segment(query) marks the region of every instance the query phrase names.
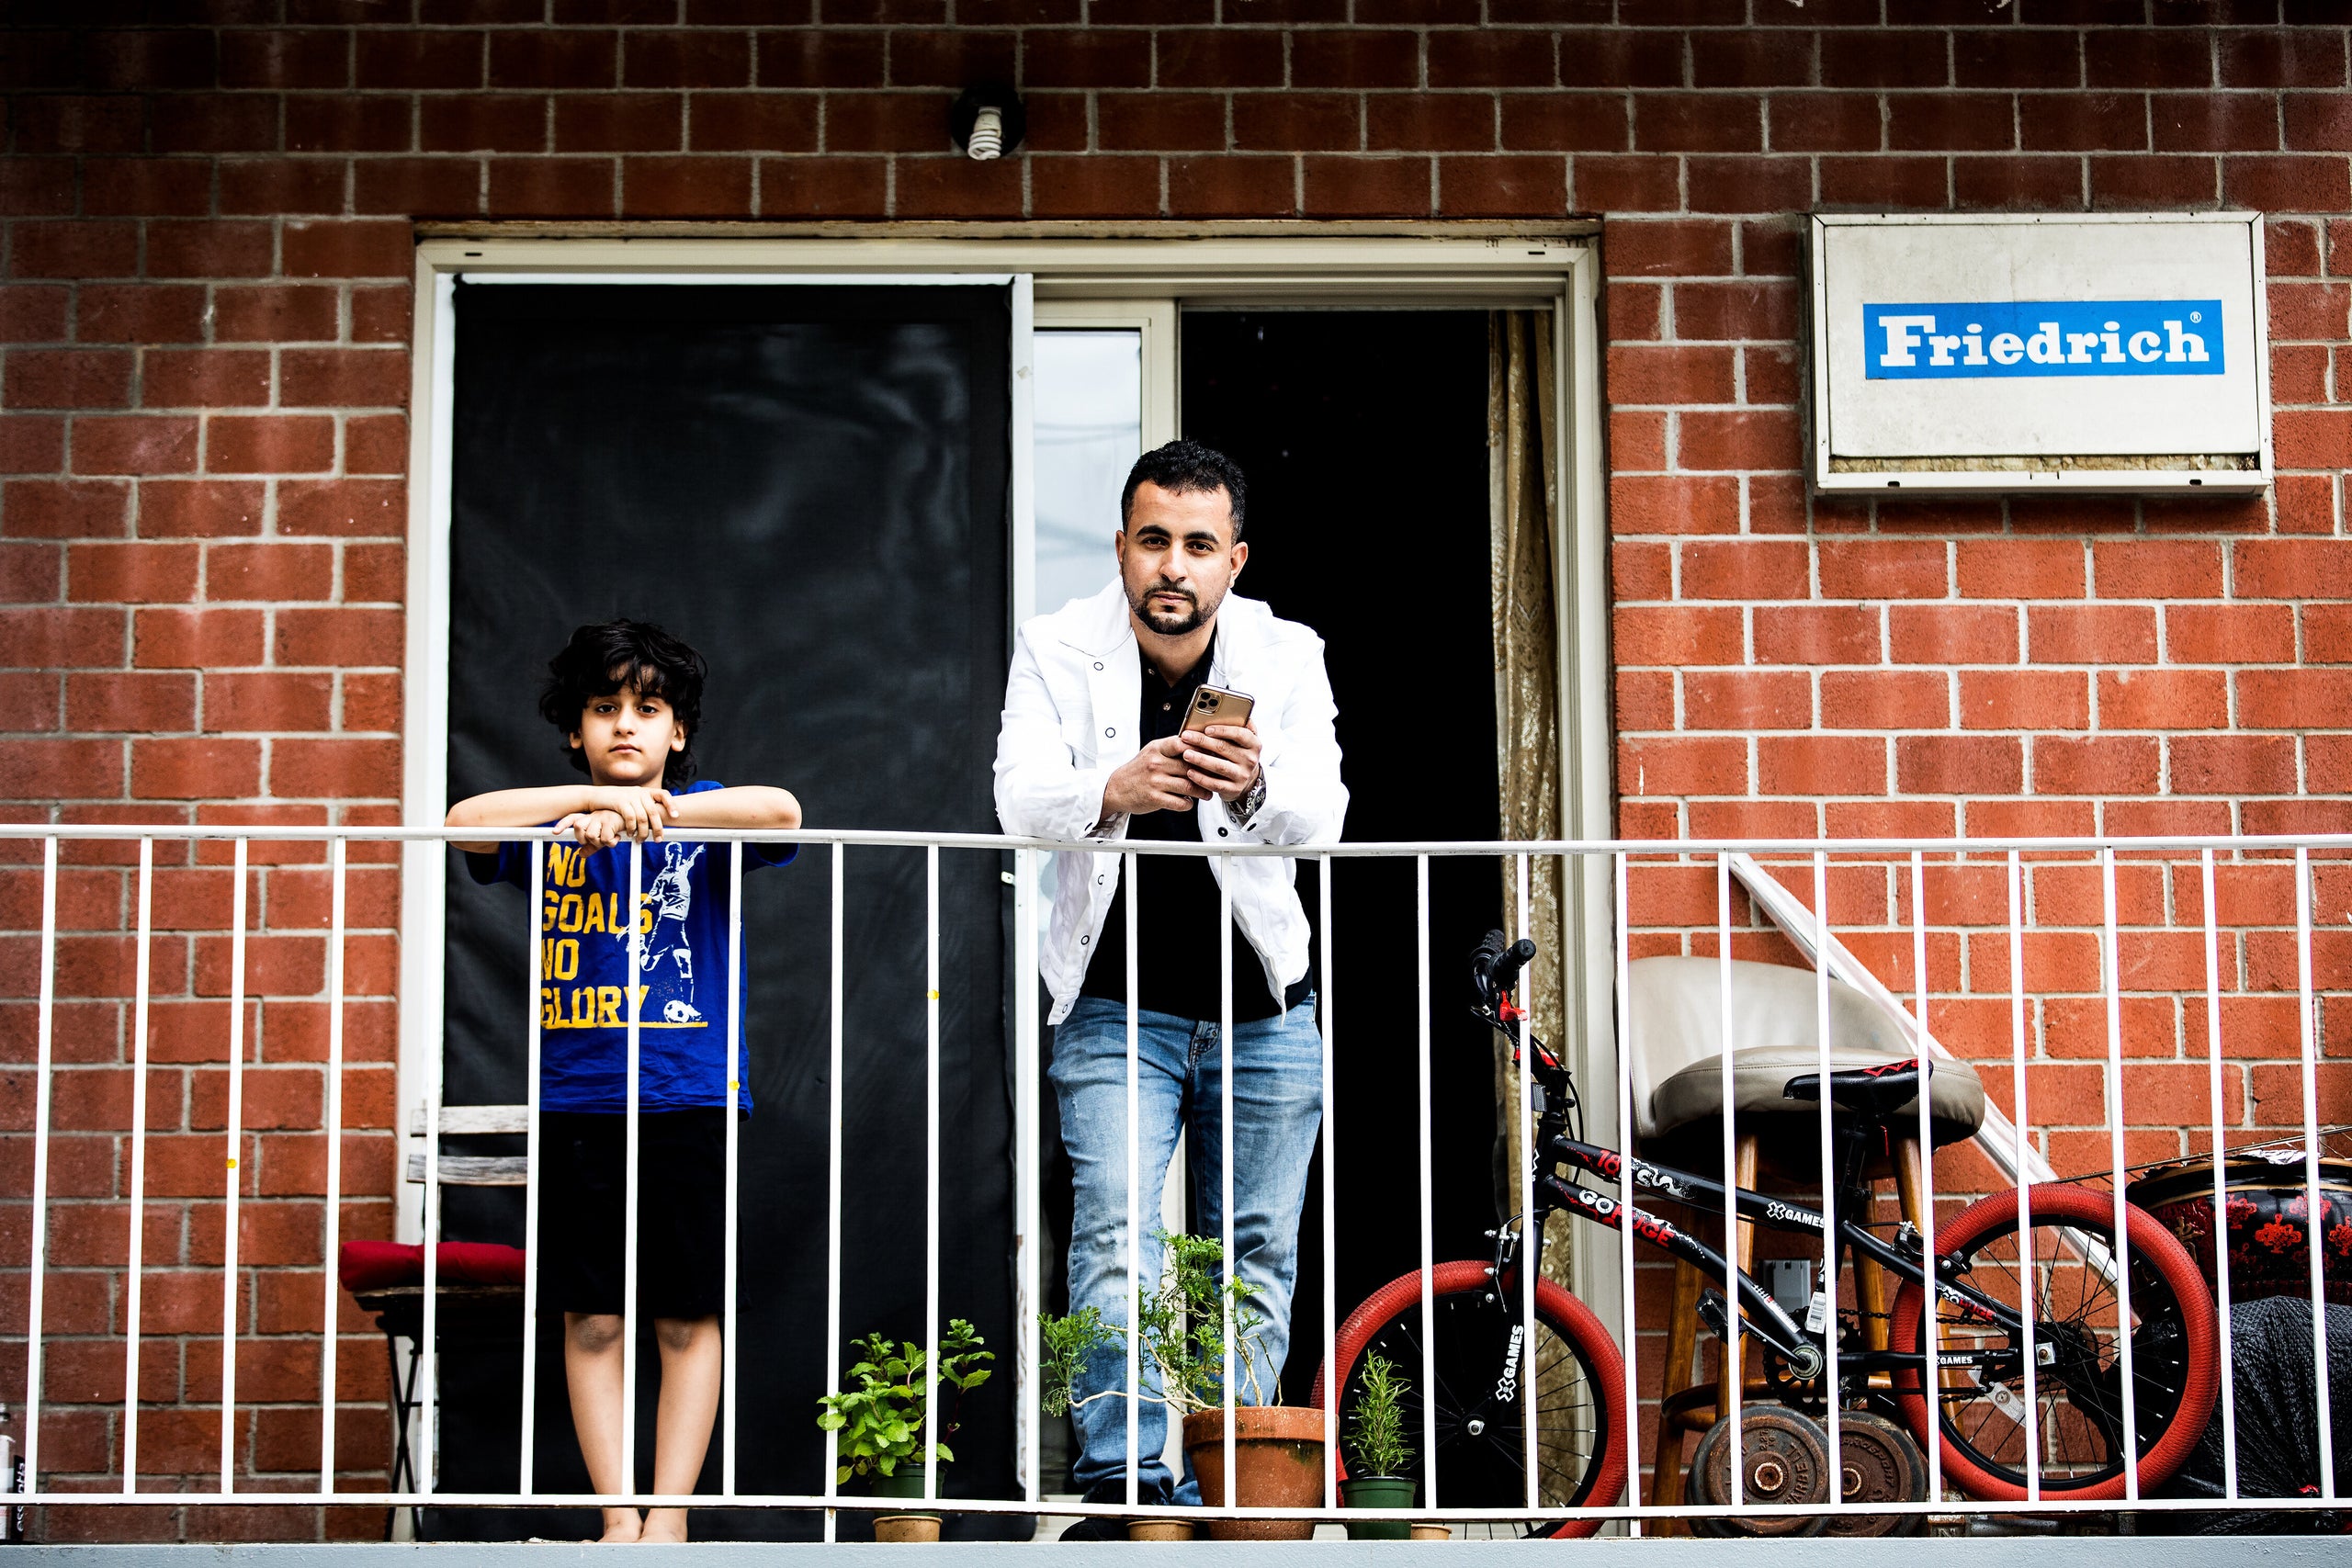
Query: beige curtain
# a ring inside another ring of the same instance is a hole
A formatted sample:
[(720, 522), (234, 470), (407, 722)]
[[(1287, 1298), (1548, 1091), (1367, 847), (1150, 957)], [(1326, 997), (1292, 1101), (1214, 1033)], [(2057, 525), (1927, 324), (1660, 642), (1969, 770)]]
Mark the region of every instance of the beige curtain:
[[(1508, 840), (1555, 840), (1560, 836), (1562, 794), (1554, 541), (1558, 502), (1555, 488), (1554, 349), (1549, 311), (1510, 310), (1489, 315), (1488, 434), (1490, 457), (1491, 587), (1501, 835)], [(1539, 946), (1521, 998), (1536, 1036), (1565, 1048), (1566, 1027), (1562, 862), (1539, 857), (1530, 862), (1528, 931)], [(1520, 1212), (1521, 1172), (1525, 1168), (1518, 1076), (1510, 1047), (1497, 1037), (1496, 1083), (1503, 1213)], [(1563, 1215), (1555, 1222), (1544, 1273), (1566, 1282), (1569, 1221)], [(1517, 935), (1518, 869), (1515, 860), (1505, 860), (1501, 871), (1505, 931)]]

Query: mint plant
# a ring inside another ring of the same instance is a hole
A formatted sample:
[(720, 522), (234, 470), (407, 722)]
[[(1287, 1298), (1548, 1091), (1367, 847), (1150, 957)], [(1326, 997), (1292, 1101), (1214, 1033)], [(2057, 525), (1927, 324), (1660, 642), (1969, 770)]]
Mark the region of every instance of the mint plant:
[(942, 1402), (947, 1414), (936, 1434), (926, 1431), (925, 1390), (928, 1353), (922, 1347), (877, 1333), (851, 1342), (859, 1359), (846, 1371), (844, 1390), (820, 1397), (819, 1429), (839, 1433), (836, 1484), (870, 1474), (892, 1476), (901, 1463), (952, 1462), (954, 1456), (943, 1438), (958, 1429), (954, 1416), (963, 1394), (989, 1380), (993, 1355), (968, 1320), (952, 1318), (939, 1346), (938, 1383), (953, 1393)]

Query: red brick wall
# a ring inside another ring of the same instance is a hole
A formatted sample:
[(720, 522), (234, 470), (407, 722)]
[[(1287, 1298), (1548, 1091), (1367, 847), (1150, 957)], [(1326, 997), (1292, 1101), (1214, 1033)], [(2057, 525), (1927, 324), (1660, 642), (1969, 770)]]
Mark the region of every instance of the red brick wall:
[[(2352, 355), (2352, 98), (2342, 7), (2303, 0), (647, 0), (35, 1), (0, 36), (7, 155), (0, 164), (0, 731), (20, 818), (380, 822), (397, 807), (412, 220), (1532, 218), (1604, 213), (1623, 826), (1640, 834), (2352, 827), (2352, 559), (2336, 472), (2352, 454), (2352, 414), (2335, 402)], [(2279, 484), (2259, 501), (1808, 503), (1798, 472), (1796, 213), (1811, 206), (2075, 209), (2231, 206), (2267, 210)], [(244, 1397), (239, 1462), (254, 1485), (303, 1483), (316, 1447), (305, 1340), (318, 1307), (319, 1102), (322, 902), (318, 856), (288, 852), (255, 871)], [(115, 1457), (128, 1055), (125, 856), (76, 851), (62, 886), (60, 1123), (49, 1462), (62, 1478), (102, 1479)], [(164, 857), (158, 876), (153, 1190), (146, 1392), (164, 1404), (209, 1398), (216, 1310), (227, 872), (214, 851)], [(353, 1190), (389, 1192), (393, 874), (379, 861), (354, 872), (354, 1013)], [(964, 83), (993, 74), (1023, 85), (1031, 139), (1020, 156), (976, 166), (945, 145), (944, 104)], [(151, 1484), (207, 1484), (214, 1416), (155, 1410), (141, 1438)], [(57, 1523), (91, 1533), (315, 1533), (312, 1515), (219, 1516), (195, 1509)], [(9, 1126), (28, 1120), (29, 1005), (0, 1003)], [(37, 879), (19, 852), (0, 872), (0, 926), (30, 928)], [(354, 1473), (382, 1462), (381, 1418), (358, 1402), (341, 1419)], [(374, 1344), (345, 1342), (345, 1398), (379, 1397)], [(31, 994), (30, 939), (0, 937), (6, 993)], [(22, 1335), (22, 1274), (0, 1288), (0, 1334)], [(346, 1235), (389, 1228), (381, 1196), (347, 1213)], [(10, 1268), (25, 1257), (22, 1204), (0, 1217)], [(28, 1150), (7, 1140), (6, 1190), (27, 1190)], [(22, 1337), (0, 1344), (0, 1390), (21, 1374)], [(1704, 925), (1707, 893), (1657, 919)]]

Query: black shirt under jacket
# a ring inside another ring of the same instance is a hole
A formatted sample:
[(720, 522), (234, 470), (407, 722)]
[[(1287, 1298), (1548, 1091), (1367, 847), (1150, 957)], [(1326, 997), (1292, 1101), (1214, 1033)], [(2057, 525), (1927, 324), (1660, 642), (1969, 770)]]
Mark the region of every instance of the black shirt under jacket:
[[(1221, 1018), (1218, 951), (1215, 936), (1221, 897), (1207, 857), (1140, 854), (1136, 858), (1142, 899), (1137, 908), (1137, 989), (1139, 1009), (1213, 1023)], [(1178, 735), (1197, 688), (1205, 682), (1216, 651), (1214, 639), (1197, 664), (1170, 685), (1137, 649), (1142, 670), (1139, 728), (1142, 745)], [(1313, 992), (1313, 969), (1289, 987), (1279, 1009), (1267, 986), (1263, 964), (1236, 922), (1232, 930), (1234, 1022), (1262, 1021), (1297, 1005)], [(1081, 985), (1081, 994), (1126, 1004), (1125, 902), (1129, 889), (1123, 875)], [(1159, 810), (1130, 817), (1126, 835), (1129, 840), (1198, 842), (1200, 830), (1193, 811)]]

